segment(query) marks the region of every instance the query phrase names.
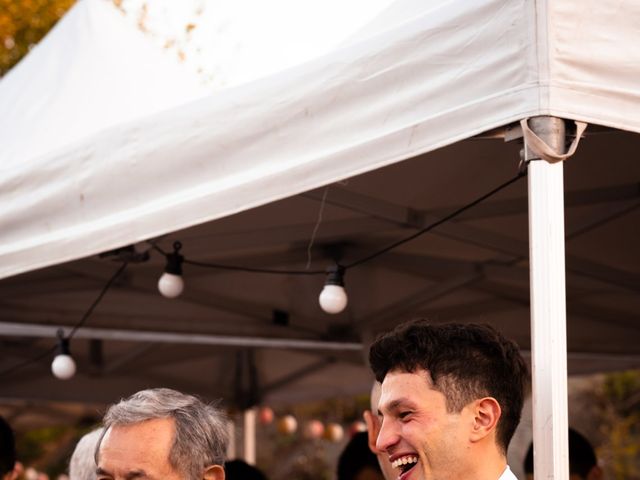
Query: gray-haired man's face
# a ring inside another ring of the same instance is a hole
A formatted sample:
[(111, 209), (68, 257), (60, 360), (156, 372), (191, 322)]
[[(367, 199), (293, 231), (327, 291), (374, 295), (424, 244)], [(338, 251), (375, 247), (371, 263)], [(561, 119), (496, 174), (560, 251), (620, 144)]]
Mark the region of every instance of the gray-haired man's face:
[(183, 475), (172, 467), (169, 461), (169, 457), (175, 433), (175, 424), (172, 418), (159, 418), (128, 425), (110, 427), (101, 442), (98, 459), (97, 480), (128, 480), (132, 478), (144, 480), (188, 480)]

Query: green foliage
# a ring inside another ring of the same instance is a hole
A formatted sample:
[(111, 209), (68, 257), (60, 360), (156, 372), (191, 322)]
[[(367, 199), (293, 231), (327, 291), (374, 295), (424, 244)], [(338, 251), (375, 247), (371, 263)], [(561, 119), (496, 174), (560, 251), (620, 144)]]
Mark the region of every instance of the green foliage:
[(621, 480), (625, 479), (640, 478), (640, 371), (628, 371), (606, 375), (601, 390), (601, 396), (603, 411), (603, 433), (606, 441), (598, 451), (599, 455), (603, 460), (608, 474), (606, 477)]
[(2, 76), (20, 60), (24, 57), (33, 46), (40, 41), (65, 12), (72, 6), (76, 0), (0, 0), (0, 76)]
[(47, 473), (52, 479), (67, 471), (69, 459), (79, 439), (85, 434), (97, 427), (95, 419), (82, 419), (75, 424), (71, 425), (64, 423), (53, 426), (34, 428), (16, 433), (16, 446), (19, 460), (26, 466), (32, 466), (43, 472)]
[(57, 443), (68, 432), (69, 428), (62, 426), (53, 426), (29, 431), (18, 437), (16, 448), (19, 453), (20, 459), (24, 464), (29, 464), (38, 460), (44, 455), (48, 445)]
[(640, 372), (636, 371), (627, 371), (607, 375), (603, 386), (604, 390), (605, 396), (610, 399), (617, 413), (622, 416), (628, 416), (640, 413)]

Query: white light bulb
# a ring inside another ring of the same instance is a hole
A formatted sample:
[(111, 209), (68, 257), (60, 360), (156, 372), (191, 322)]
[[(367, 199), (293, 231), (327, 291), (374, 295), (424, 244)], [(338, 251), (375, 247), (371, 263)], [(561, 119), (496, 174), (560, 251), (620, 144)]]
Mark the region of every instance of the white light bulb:
[(319, 297), (319, 302), (321, 307), (326, 313), (335, 314), (342, 312), (347, 305), (348, 299), (345, 289), (339, 285), (325, 285)]
[(184, 287), (184, 281), (181, 275), (174, 274), (165, 272), (160, 278), (158, 282), (158, 288), (160, 292), (164, 297), (169, 298), (175, 298), (179, 296), (183, 291)]
[(343, 427), (339, 424), (335, 423), (330, 423), (327, 427), (325, 434), (328, 439), (333, 442), (339, 442), (343, 439), (344, 435), (344, 431)]
[(54, 359), (51, 365), (52, 372), (56, 378), (60, 379), (65, 380), (69, 379), (73, 377), (76, 371), (76, 363), (70, 355), (66, 354), (58, 354)]

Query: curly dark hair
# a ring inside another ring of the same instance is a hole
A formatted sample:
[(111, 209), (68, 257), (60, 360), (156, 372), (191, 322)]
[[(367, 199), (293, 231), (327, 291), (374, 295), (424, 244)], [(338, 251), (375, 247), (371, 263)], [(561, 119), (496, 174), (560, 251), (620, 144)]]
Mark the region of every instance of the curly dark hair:
[(528, 385), (528, 368), (516, 344), (502, 336), (499, 332), (489, 325), (471, 324), (434, 324), (422, 319), (401, 324), (392, 331), (377, 338), (369, 351), (369, 362), (377, 380), (381, 383), (388, 372), (398, 370), (411, 373), (419, 369), (428, 370), (434, 388), (445, 396), (448, 412), (460, 412), (464, 406), (474, 400), (487, 396), (495, 398), (501, 407), (502, 414), (497, 426), (497, 441), (500, 448), (505, 452), (520, 420), (522, 408)]

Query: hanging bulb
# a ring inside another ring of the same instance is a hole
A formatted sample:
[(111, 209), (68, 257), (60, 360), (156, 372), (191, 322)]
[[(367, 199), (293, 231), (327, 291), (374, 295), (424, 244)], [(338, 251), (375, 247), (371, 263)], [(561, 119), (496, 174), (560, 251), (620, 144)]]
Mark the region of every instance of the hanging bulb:
[(258, 418), (260, 422), (264, 425), (267, 425), (272, 423), (274, 419), (275, 415), (273, 409), (267, 406), (262, 406), (264, 407), (261, 407), (258, 414)]
[(184, 288), (184, 281), (182, 275), (182, 265), (184, 257), (178, 253), (182, 247), (181, 243), (177, 241), (173, 243), (174, 252), (166, 255), (167, 263), (165, 269), (165, 271), (158, 281), (158, 288), (161, 294), (167, 298), (176, 298), (181, 294)]
[(305, 424), (304, 433), (304, 437), (308, 439), (317, 439), (321, 438), (325, 431), (325, 427), (323, 423), (318, 420), (314, 419), (309, 421)]
[(292, 415), (286, 415), (280, 419), (277, 424), (277, 430), (281, 433), (287, 435), (292, 435), (297, 429), (297, 422), (296, 418)]
[(160, 278), (158, 282), (158, 288), (160, 292), (164, 297), (169, 298), (175, 298), (179, 296), (182, 292), (184, 288), (184, 281), (181, 275), (173, 274), (166, 271)]
[(66, 380), (72, 378), (76, 371), (76, 364), (70, 354), (69, 347), (69, 340), (64, 337), (64, 333), (62, 329), (57, 332), (58, 338), (58, 344), (59, 352), (54, 359), (51, 365), (51, 370), (55, 377), (62, 380)]
[(336, 423), (329, 423), (326, 428), (325, 433), (325, 438), (333, 442), (339, 442), (343, 439), (344, 435), (344, 429), (340, 424)]
[(355, 421), (350, 424), (348, 432), (349, 432), (349, 436), (352, 437), (358, 433), (367, 431), (367, 427), (365, 423), (362, 421), (357, 420), (359, 421)]
[(347, 305), (348, 299), (344, 286), (344, 280), (343, 280), (345, 268), (339, 265), (335, 265), (327, 268), (327, 278), (325, 282), (325, 285), (319, 297), (319, 302), (321, 307), (326, 313), (335, 314), (342, 312)]

